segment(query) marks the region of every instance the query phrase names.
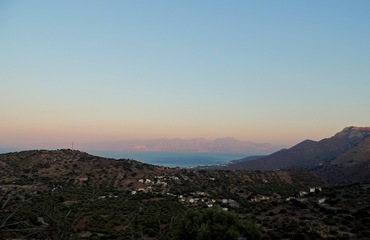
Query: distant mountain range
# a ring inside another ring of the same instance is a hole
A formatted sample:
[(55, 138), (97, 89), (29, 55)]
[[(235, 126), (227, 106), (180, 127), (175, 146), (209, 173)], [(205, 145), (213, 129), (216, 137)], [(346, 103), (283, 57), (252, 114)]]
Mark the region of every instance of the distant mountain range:
[(95, 142), (82, 144), (81, 149), (88, 150), (94, 149), (94, 150), (117, 151), (140, 152), (199, 152), (222, 153), (235, 153), (258, 154), (269, 154), (285, 146), (279, 145), (274, 145), (266, 143), (256, 143), (248, 141), (243, 141), (228, 137), (225, 138), (219, 138), (212, 140), (208, 140), (203, 138), (185, 139), (169, 139), (165, 138), (146, 140), (127, 140), (108, 142)]
[(370, 127), (352, 127), (345, 127), (342, 131), (329, 138), (318, 141), (306, 140), (296, 145), (289, 149), (284, 149), (267, 156), (257, 158), (257, 159), (246, 158), (233, 162), (224, 168), (228, 169), (255, 170), (268, 171), (282, 169), (289, 169), (306, 168), (311, 170), (322, 177), (328, 182), (335, 183), (348, 183), (366, 180), (370, 181)]

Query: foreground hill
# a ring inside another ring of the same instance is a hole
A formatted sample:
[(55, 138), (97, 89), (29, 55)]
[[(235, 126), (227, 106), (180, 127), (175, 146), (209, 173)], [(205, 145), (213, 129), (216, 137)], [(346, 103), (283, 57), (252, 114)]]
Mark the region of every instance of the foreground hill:
[[(95, 187), (102, 187), (117, 190), (130, 190), (145, 189), (149, 185), (140, 180), (150, 179), (151, 181), (156, 178), (163, 176), (171, 176), (177, 179), (190, 179), (194, 182), (194, 186), (197, 190), (206, 189), (210, 179), (222, 179), (227, 178), (229, 183), (241, 189), (252, 191), (256, 190), (257, 183), (274, 180), (282, 184), (293, 185), (307, 186), (311, 184), (318, 185), (322, 184), (321, 179), (306, 171), (298, 171), (301, 175), (294, 171), (268, 172), (264, 173), (239, 171), (223, 171), (213, 170), (207, 171), (201, 170), (170, 168), (142, 163), (134, 160), (122, 159), (111, 159), (91, 155), (87, 153), (74, 150), (64, 149), (55, 151), (41, 150), (24, 151), (14, 153), (0, 154), (0, 169), (1, 183), (6, 184), (14, 183), (19, 184), (38, 186), (45, 188), (49, 186), (58, 184), (60, 182), (83, 186), (87, 185)], [(160, 184), (155, 186), (151, 186), (151, 189), (166, 192), (179, 189), (172, 189), (170, 184)], [(244, 183), (244, 185), (237, 186), (240, 181)], [(193, 185), (188, 182), (188, 186)]]
[(241, 220), (256, 231), (260, 232), (263, 239), (367, 239), (370, 235), (368, 227), (370, 186), (364, 185), (355, 185), (337, 189), (325, 188), (321, 179), (308, 170), (291, 170), (274, 172), (184, 169), (176, 169), (150, 165), (131, 160), (102, 158), (78, 151), (65, 149), (56, 151), (38, 150), (4, 154), (0, 154), (0, 239), (7, 239), (182, 239), (177, 236), (180, 226), (188, 226), (188, 218), (200, 213), (223, 216), (219, 211), (230, 211), (233, 218)]

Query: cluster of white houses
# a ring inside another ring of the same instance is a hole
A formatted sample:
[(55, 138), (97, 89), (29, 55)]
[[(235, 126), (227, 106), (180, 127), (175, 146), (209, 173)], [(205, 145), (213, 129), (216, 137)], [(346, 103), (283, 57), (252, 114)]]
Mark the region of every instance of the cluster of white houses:
[[(197, 205), (205, 205), (212, 208), (215, 204), (219, 205), (235, 207), (239, 205), (235, 200), (231, 199), (216, 199), (210, 198), (209, 194), (205, 192), (200, 191), (191, 193), (187, 195), (178, 195), (162, 192), (160, 193), (164, 193), (173, 197), (177, 197), (179, 201), (184, 204)], [(142, 178), (144, 179), (138, 179), (138, 182), (143, 184), (145, 186), (140, 187), (135, 190), (132, 190), (131, 194), (135, 194), (138, 192), (145, 192), (145, 193), (154, 191), (154, 187), (159, 186), (167, 187), (168, 185), (167, 180), (171, 180), (180, 181), (179, 177), (173, 176), (155, 176), (154, 179)], [(277, 194), (272, 195), (274, 196), (257, 195), (250, 198), (250, 201), (255, 203), (263, 201), (269, 201), (275, 199), (281, 200), (281, 196)], [(290, 197), (286, 198), (286, 201), (289, 201), (293, 199), (299, 199), (309, 194), (321, 192), (323, 188), (319, 187), (311, 187), (306, 191), (299, 191), (298, 198), (294, 197)], [(326, 199), (319, 199), (319, 203), (323, 203)], [(209, 180), (214, 180), (213, 178)]]
[(193, 193), (192, 193), (187, 196), (182, 195), (178, 196), (179, 202), (183, 203), (184, 204), (197, 205), (201, 205), (199, 206), (205, 205), (208, 207), (213, 207), (215, 204), (220, 205), (224, 205), (223, 210), (227, 211), (229, 209), (228, 208), (224, 206), (236, 207), (239, 205), (238, 204), (235, 200), (231, 199), (216, 199), (210, 198), (208, 193), (202, 192), (195, 192)]
[(300, 191), (299, 194), (300, 197), (303, 197), (309, 194), (310, 193), (321, 192), (322, 190), (322, 188), (320, 187), (310, 187), (309, 190), (309, 192), (304, 191)]

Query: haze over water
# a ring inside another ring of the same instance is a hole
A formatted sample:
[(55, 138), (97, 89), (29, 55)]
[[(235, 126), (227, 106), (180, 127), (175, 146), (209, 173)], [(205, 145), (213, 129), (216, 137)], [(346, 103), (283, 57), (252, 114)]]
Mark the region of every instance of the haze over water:
[(145, 163), (169, 167), (188, 167), (205, 166), (226, 164), (230, 161), (240, 159), (248, 156), (248, 154), (238, 153), (204, 153), (182, 152), (125, 152), (99, 151), (89, 151), (90, 154), (111, 158), (120, 159), (125, 158), (137, 160)]

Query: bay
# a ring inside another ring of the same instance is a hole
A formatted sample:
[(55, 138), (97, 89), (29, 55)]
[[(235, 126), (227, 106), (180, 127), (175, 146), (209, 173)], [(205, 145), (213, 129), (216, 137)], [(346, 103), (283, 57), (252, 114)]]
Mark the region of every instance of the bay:
[(144, 163), (169, 167), (175, 167), (188, 168), (200, 166), (222, 165), (227, 163), (230, 161), (240, 159), (249, 156), (249, 154), (237, 153), (217, 153), (189, 152), (125, 152), (103, 151), (88, 150), (87, 152), (91, 154), (103, 157), (118, 159), (131, 159), (139, 161)]
[[(155, 165), (170, 167), (190, 168), (200, 166), (207, 166), (222, 165), (234, 160), (236, 160), (250, 156), (250, 154), (246, 153), (230, 153), (188, 152), (127, 152), (111, 151), (89, 150), (81, 150), (90, 154), (102, 157), (118, 159), (130, 159), (139, 161), (145, 163)], [(13, 148), (0, 148), (0, 153), (6, 153), (10, 152), (23, 151), (27, 149)]]

